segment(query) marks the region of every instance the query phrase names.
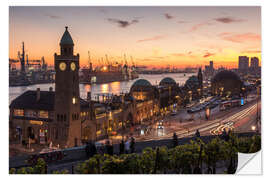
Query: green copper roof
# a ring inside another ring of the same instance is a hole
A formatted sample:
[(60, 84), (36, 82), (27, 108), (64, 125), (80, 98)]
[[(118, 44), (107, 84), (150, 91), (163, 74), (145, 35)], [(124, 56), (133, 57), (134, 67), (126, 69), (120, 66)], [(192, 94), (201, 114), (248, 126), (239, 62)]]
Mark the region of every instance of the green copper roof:
[(144, 79), (140, 79), (136, 81), (135, 81), (133, 85), (131, 86), (151, 86), (151, 83), (148, 81)]
[(144, 79), (140, 79), (136, 81), (135, 81), (131, 87), (130, 90), (130, 92), (135, 91), (148, 91), (152, 89), (152, 86), (150, 82)]
[(164, 78), (160, 81), (159, 85), (163, 86), (164, 85), (175, 85), (176, 83), (176, 81), (170, 77), (166, 77)]
[(68, 27), (67, 26), (65, 27), (66, 29), (61, 39), (60, 44), (61, 45), (74, 45), (72, 38), (69, 32), (68, 31)]

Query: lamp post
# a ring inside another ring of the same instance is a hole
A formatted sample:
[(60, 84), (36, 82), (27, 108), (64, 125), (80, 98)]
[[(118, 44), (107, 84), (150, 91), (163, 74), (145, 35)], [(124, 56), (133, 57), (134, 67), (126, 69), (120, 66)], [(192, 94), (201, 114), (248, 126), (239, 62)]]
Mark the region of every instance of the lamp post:
[(259, 97), (259, 87), (257, 87), (257, 108), (256, 121), (257, 130), (256, 131), (258, 134), (259, 130), (258, 126), (259, 122), (259, 109), (258, 105)]
[(123, 127), (124, 119), (123, 121), (124, 117), (124, 113), (123, 115), (124, 111), (123, 112), (124, 108), (124, 97), (122, 94), (121, 98), (121, 102), (122, 114), (121, 122), (122, 128), (122, 141), (124, 141), (124, 125)]

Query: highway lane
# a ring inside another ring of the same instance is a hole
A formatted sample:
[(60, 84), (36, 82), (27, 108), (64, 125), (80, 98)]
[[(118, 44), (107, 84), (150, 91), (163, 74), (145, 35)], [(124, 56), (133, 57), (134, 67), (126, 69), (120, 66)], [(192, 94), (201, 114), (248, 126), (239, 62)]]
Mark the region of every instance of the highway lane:
[[(229, 130), (233, 130), (238, 127), (243, 125), (254, 119), (254, 115), (256, 115), (257, 109), (257, 104), (255, 104), (239, 112), (234, 115), (224, 119), (224, 120), (219, 121), (222, 123), (219, 126), (211, 130), (210, 129), (210, 134), (215, 135), (221, 134), (224, 129)], [(251, 130), (247, 128), (246, 131), (247, 131)]]
[[(221, 133), (223, 129), (229, 129), (233, 130), (235, 128), (235, 124), (241, 120), (242, 120), (249, 116), (252, 112), (256, 111), (257, 105), (256, 103), (252, 104), (252, 102), (250, 106), (250, 104), (245, 105), (246, 107), (233, 114), (230, 112), (222, 117), (214, 120), (208, 121), (202, 121), (198, 122), (198, 120), (191, 122), (186, 122), (186, 124), (185, 125), (180, 123), (175, 125), (181, 126), (175, 132), (178, 136), (179, 138), (183, 137), (192, 136), (194, 135), (197, 129), (199, 129), (200, 133), (206, 135), (216, 135)], [(164, 130), (164, 135), (162, 136), (158, 136), (154, 134), (150, 136), (140, 137), (136, 138), (136, 141), (147, 141), (152, 140), (167, 139), (172, 137), (173, 136), (173, 132), (166, 133), (166, 127), (165, 125)], [(233, 123), (229, 126), (228, 123)]]

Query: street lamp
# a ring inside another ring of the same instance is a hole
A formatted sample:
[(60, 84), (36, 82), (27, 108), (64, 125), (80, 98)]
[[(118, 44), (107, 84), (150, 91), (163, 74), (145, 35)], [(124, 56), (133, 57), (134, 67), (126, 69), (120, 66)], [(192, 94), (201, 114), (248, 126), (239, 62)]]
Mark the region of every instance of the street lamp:
[(252, 127), (251, 125), (251, 130), (254, 131), (256, 130), (256, 126), (254, 124)]

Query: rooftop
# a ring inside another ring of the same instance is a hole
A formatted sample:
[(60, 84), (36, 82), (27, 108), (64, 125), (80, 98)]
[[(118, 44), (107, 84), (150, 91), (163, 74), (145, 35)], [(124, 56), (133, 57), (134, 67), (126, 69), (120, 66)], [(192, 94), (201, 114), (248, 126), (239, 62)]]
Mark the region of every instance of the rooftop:
[(67, 26), (65, 27), (66, 29), (61, 39), (60, 44), (61, 45), (74, 45), (72, 38), (69, 32), (68, 31), (68, 27)]

